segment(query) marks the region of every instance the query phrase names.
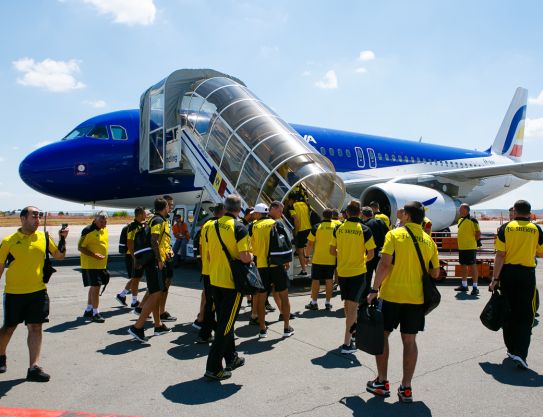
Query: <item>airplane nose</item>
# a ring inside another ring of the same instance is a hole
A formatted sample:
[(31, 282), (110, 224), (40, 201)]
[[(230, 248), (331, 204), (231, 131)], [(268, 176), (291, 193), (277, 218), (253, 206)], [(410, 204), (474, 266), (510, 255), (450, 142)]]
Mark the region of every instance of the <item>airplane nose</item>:
[(19, 169), (19, 175), (22, 180), (30, 187), (38, 191), (43, 192), (43, 181), (45, 178), (43, 171), (42, 162), (44, 158), (43, 152), (41, 148), (40, 148), (27, 155), (20, 164)]

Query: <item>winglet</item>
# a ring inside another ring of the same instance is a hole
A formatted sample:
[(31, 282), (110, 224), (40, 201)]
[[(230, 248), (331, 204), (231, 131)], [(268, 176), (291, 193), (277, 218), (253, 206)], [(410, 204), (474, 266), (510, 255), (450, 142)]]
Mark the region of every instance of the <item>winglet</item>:
[(506, 156), (513, 160), (517, 161), (521, 159), (524, 134), (526, 107), (528, 92), (526, 89), (519, 87), (516, 91), (498, 132), (491, 149), (493, 153)]

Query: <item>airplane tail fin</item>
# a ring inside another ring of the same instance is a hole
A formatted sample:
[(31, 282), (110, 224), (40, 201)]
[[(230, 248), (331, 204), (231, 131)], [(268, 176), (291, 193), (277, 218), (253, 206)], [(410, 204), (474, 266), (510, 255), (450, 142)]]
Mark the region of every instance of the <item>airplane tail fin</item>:
[(519, 87), (516, 91), (491, 148), (493, 153), (506, 156), (513, 160), (517, 161), (521, 159), (522, 153), (525, 122), (526, 108), (528, 92), (526, 89)]

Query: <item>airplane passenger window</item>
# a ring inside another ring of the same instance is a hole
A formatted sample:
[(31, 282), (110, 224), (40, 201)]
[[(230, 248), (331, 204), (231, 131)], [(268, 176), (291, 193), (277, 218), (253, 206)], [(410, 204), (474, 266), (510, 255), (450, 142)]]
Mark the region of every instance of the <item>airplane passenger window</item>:
[(343, 155), (343, 150), (340, 148), (338, 148), (337, 151), (337, 155), (340, 157), (344, 156)]
[(426, 158), (421, 159), (423, 160), (423, 163), (426, 163)]
[(378, 160), (382, 160), (383, 158), (381, 153), (378, 153), (377, 158), (378, 156)]
[(112, 126), (114, 125), (110, 126), (112, 137), (115, 140), (126, 140), (128, 139), (126, 130), (124, 127), (120, 126)]
[(109, 137), (106, 126), (102, 125), (98, 125), (93, 128), (86, 136), (91, 138), (102, 139), (109, 139)]
[(82, 126), (78, 127), (73, 130), (62, 139), (63, 140), (68, 140), (85, 136), (93, 127), (93, 125), (89, 125), (85, 126)]
[(351, 157), (351, 153), (349, 149), (346, 149), (345, 151), (346, 157), (350, 158)]
[(388, 153), (385, 153), (385, 160), (388, 161), (389, 160), (389, 156)]
[(393, 154), (391, 159), (393, 160), (391, 161), (396, 161), (396, 156), (397, 155)]
[(334, 150), (333, 148), (329, 148), (329, 154), (330, 156), (334, 156)]
[(411, 163), (415, 163), (415, 160), (413, 156), (411, 156)]
[(421, 161), (420, 157), (417, 157), (416, 159), (417, 163), (420, 163)]
[(398, 157), (398, 161), (401, 162), (402, 162), (402, 157), (400, 154)]
[(324, 147), (320, 147), (320, 151), (323, 156), (326, 156), (326, 149)]

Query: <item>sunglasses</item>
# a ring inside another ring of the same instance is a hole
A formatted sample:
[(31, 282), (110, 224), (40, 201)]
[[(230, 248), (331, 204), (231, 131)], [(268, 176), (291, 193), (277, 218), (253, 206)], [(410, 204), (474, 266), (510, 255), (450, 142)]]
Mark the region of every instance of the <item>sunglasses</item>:
[(39, 212), (33, 211), (35, 212), (30, 212), (27, 214), (33, 218), (41, 218), (39, 219), (43, 218), (44, 214), (43, 212)]

